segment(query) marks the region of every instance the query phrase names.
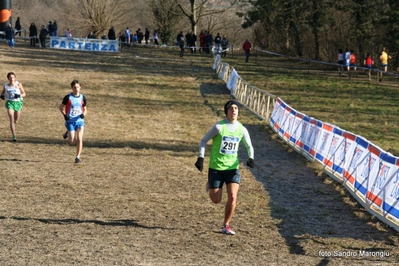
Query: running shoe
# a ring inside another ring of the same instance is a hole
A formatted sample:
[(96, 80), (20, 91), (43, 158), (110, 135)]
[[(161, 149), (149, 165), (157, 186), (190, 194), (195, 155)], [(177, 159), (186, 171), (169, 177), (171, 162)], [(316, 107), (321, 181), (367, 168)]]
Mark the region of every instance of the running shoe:
[(80, 158), (76, 157), (75, 159), (75, 163), (81, 163), (81, 162)]
[(17, 137), (15, 136), (13, 136), (13, 142), (16, 142), (17, 141)]
[(67, 139), (68, 137), (68, 131), (66, 131), (63, 135), (63, 139)]
[(235, 235), (235, 232), (232, 230), (231, 229), (229, 225), (224, 225), (222, 229), (221, 233), (229, 235)]

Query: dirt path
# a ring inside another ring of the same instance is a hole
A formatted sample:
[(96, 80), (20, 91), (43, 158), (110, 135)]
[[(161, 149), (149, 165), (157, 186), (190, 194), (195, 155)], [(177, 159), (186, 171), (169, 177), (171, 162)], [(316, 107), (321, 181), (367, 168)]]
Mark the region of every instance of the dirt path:
[[(201, 58), (176, 60), (176, 54), (143, 48), (133, 50), (122, 57), (103, 57), (99, 55), (62, 53), (51, 51), (18, 50), (18, 54), (1, 47), (0, 53), (3, 63), (0, 67), (2, 74), (12, 68), (25, 82), (28, 94), (22, 120), (18, 126), (19, 138), (17, 143), (9, 142), (9, 130), (4, 107), (1, 111), (0, 136), (0, 181), (0, 265), (271, 265), (391, 265), (399, 260), (398, 234), (371, 217), (338, 186), (327, 177), (319, 175), (304, 158), (286, 148), (265, 125), (249, 112), (242, 109), (240, 121), (250, 130), (256, 154), (256, 167), (252, 170), (242, 167), (243, 180), (232, 225), (237, 234), (230, 236), (219, 234), (224, 206), (212, 204), (205, 192), (206, 174), (198, 172), (194, 167), (199, 141), (208, 128), (221, 117), (221, 106), (229, 96), (225, 86), (212, 72), (210, 58)], [(56, 109), (67, 89), (65, 84), (78, 74), (87, 81), (83, 89), (90, 102), (82, 165), (72, 164), (74, 150), (61, 137), (63, 131), (62, 118)], [(382, 252), (384, 256), (360, 256), (363, 251)], [(353, 252), (350, 257), (341, 252)], [(242, 151), (242, 160), (247, 159)]]
[[(289, 248), (289, 253), (297, 258), (303, 256), (313, 259), (311, 264), (321, 264), (325, 262), (336, 263), (347, 263), (352, 264), (359, 260), (370, 263), (374, 261), (381, 263), (385, 260), (396, 261), (398, 257), (398, 251), (396, 247), (398, 243), (397, 233), (366, 213), (362, 207), (358, 204), (337, 184), (324, 175), (319, 176), (316, 170), (312, 170), (317, 166), (306, 167), (310, 164), (306, 160), (278, 141), (264, 141), (270, 136), (266, 134), (259, 139), (259, 134), (250, 133), (255, 136), (255, 142), (258, 150), (262, 150), (258, 155), (265, 162), (253, 171), (254, 177), (262, 183), (269, 198), (269, 204), (271, 208), (271, 218), (276, 224), (279, 233)], [(359, 256), (363, 250), (388, 252), (390, 256), (384, 259)], [(353, 255), (340, 257), (338, 252), (353, 252), (357, 257)], [(321, 252), (327, 255), (331, 253), (331, 257), (323, 258)]]

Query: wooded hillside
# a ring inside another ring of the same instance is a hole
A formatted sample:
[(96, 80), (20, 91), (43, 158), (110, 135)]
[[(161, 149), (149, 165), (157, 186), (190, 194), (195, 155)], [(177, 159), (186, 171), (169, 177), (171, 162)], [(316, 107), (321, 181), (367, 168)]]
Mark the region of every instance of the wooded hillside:
[(393, 59), (389, 66), (392, 71), (398, 64), (398, 53), (399, 43), (397, 39), (399, 31), (399, 2), (395, 0), (383, 0), (379, 1), (369, 0), (351, 0), (347, 1), (327, 0), (313, 0), (273, 1), (257, 0), (252, 2), (252, 7), (250, 11), (241, 13), (245, 18), (245, 26), (256, 26), (256, 39), (259, 45), (266, 49), (290, 55), (336, 62), (338, 49), (353, 49), (360, 59), (357, 63), (361, 63), (366, 54), (370, 52), (376, 63), (384, 46)]

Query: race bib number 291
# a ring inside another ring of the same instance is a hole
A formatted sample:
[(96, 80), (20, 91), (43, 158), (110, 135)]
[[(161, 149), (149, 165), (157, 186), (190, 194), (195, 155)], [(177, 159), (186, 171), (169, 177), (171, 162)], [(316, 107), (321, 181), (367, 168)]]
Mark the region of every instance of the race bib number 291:
[(223, 135), (220, 149), (220, 153), (232, 155), (237, 153), (238, 148), (239, 144), (239, 138), (237, 137), (232, 137), (224, 136)]

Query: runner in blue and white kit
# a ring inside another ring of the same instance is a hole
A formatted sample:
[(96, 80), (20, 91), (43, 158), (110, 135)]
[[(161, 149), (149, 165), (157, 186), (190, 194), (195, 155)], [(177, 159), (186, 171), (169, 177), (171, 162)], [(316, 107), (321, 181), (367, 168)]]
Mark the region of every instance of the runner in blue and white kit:
[(63, 136), (64, 139), (68, 138), (69, 144), (77, 146), (76, 154), (75, 163), (81, 163), (80, 157), (83, 146), (83, 137), (85, 122), (84, 124), (84, 119), (87, 113), (87, 103), (86, 99), (84, 95), (80, 93), (81, 86), (78, 80), (73, 80), (71, 83), (72, 92), (64, 97), (62, 102), (59, 108), (64, 117), (65, 121), (65, 125), (67, 130)]
[(224, 183), (226, 183), (228, 199), (225, 208), (225, 215), (221, 233), (232, 235), (236, 233), (230, 228), (229, 223), (233, 215), (236, 206), (237, 196), (241, 179), (239, 168), (239, 160), (237, 155), (240, 141), (243, 140), (247, 150), (248, 155), (247, 166), (254, 168), (254, 151), (248, 131), (241, 123), (237, 121), (240, 104), (234, 100), (229, 100), (224, 106), (226, 118), (217, 123), (205, 134), (200, 143), (199, 153), (197, 161), (195, 164), (198, 170), (202, 172), (206, 145), (207, 142), (212, 139), (212, 145), (210, 153), (210, 160), (209, 164), (207, 190), (210, 198), (214, 203), (219, 203), (222, 199), (222, 188)]

